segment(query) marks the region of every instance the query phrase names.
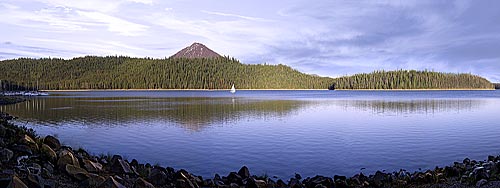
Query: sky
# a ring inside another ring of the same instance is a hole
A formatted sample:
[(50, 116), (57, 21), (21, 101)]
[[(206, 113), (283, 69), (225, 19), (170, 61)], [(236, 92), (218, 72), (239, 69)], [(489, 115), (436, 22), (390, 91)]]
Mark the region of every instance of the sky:
[(0, 60), (22, 57), (51, 57), (70, 58), (88, 55), (122, 55), (136, 57), (164, 58), (195, 42), (202, 43), (220, 54), (234, 57), (247, 64), (284, 64), (306, 73), (334, 77), (378, 70), (392, 70), (403, 69), (430, 70), (455, 73), (462, 72), (480, 75), (494, 82), (500, 81), (500, 1), (492, 0), (477, 1), (429, 0), (370, 1), (304, 0), (273, 1), (267, 0), (62, 0), (0, 0)]

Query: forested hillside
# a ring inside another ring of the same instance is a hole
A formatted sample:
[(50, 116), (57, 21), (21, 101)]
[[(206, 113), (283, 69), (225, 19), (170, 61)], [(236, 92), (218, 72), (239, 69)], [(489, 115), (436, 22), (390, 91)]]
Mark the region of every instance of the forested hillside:
[(319, 77), (301, 73), (285, 65), (252, 65), (242, 64), (233, 58), (224, 57), (216, 58), (170, 58), (164, 59), (134, 58), (118, 56), (99, 57), (93, 56), (88, 56), (69, 60), (50, 58), (35, 59), (25, 58), (0, 61), (0, 80), (8, 80), (27, 87), (37, 87), (42, 90), (85, 89), (229, 89), (234, 82), (237, 89), (327, 89), (333, 82), (333, 78)]
[(482, 77), (470, 74), (464, 74), (444, 73), (429, 71), (399, 70), (397, 71), (377, 71), (370, 73), (357, 74), (352, 76), (348, 76), (336, 78), (330, 89), (493, 89), (494, 85)]

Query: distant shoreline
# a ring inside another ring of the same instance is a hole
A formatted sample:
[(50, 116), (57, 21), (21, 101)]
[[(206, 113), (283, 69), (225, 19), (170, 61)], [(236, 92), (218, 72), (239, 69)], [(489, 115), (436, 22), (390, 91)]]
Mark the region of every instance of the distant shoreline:
[[(228, 91), (231, 89), (74, 89), (70, 90), (40, 90), (46, 92), (75, 92), (98, 91)], [(492, 91), (496, 89), (468, 88), (450, 88), (446, 89), (336, 89), (331, 91), (339, 91)], [(236, 89), (242, 91), (324, 91), (329, 89)]]

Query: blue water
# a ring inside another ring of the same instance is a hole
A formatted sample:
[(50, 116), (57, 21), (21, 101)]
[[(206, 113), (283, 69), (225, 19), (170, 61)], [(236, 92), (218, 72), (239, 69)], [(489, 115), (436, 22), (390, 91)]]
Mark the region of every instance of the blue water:
[(85, 92), (51, 92), (51, 96), (34, 98), (24, 103), (6, 106), (0, 106), (0, 110), (21, 117), (15, 123), (33, 128), (40, 134), (55, 134), (65, 143), (76, 148), (81, 147), (95, 154), (120, 154), (129, 159), (137, 159), (141, 162), (186, 169), (195, 174), (211, 178), (216, 172), (225, 175), (232, 171), (236, 171), (243, 165), (247, 165), (253, 174), (276, 176), (286, 179), (298, 172), (304, 176), (323, 175), (331, 176), (335, 174), (350, 176), (358, 172), (371, 173), (377, 170), (395, 171), (402, 168), (408, 170), (431, 169), (437, 166), (449, 165), (466, 157), (483, 160), (489, 155), (498, 155), (500, 146), (500, 91), (237, 91), (236, 95), (225, 91), (89, 91)]

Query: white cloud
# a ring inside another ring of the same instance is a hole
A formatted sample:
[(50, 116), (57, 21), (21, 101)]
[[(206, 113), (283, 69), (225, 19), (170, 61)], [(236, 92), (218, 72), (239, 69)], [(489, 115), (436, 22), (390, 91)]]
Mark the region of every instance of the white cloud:
[(203, 10), (201, 12), (212, 15), (222, 16), (229, 17), (233, 17), (247, 20), (256, 21), (273, 21), (268, 19), (262, 18), (248, 16), (245, 16), (236, 14), (232, 14), (228, 13), (219, 12)]
[(143, 32), (147, 30), (148, 26), (138, 24), (121, 19), (116, 17), (101, 13), (97, 12), (92, 12), (78, 11), (76, 12), (80, 15), (91, 19), (107, 26), (108, 30), (108, 31), (113, 32), (119, 33), (119, 34), (127, 36), (138, 36), (143, 34)]

